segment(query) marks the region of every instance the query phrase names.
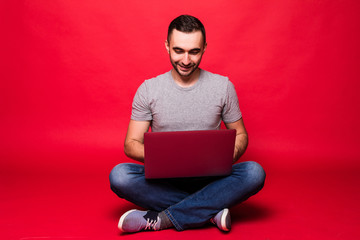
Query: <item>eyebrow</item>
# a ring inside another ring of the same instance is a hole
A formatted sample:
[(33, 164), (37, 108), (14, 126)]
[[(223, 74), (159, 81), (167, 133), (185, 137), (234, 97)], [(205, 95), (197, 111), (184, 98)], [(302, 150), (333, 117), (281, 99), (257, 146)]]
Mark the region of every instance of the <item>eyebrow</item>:
[[(194, 49), (190, 49), (189, 52), (194, 51), (201, 51), (201, 48), (192, 48)], [(179, 47), (173, 47), (173, 50), (179, 50), (183, 51), (185, 50)]]

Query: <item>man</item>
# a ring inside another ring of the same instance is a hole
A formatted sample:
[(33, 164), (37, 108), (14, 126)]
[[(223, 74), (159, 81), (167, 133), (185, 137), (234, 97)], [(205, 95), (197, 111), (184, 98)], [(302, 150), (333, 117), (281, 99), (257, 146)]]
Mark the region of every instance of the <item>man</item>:
[[(247, 146), (248, 138), (242, 118), (235, 89), (232, 83), (225, 77), (198, 68), (207, 46), (204, 26), (197, 18), (187, 15), (182, 15), (172, 21), (168, 30), (168, 35), (165, 46), (169, 54), (171, 63), (173, 67), (171, 71), (144, 82), (139, 88), (134, 98), (131, 119), (129, 124), (124, 146), (124, 150), (127, 156), (140, 162), (144, 162), (144, 133), (148, 131), (150, 126), (153, 132), (162, 131), (212, 130), (219, 129), (222, 120), (228, 129), (236, 129), (236, 139), (234, 153), (234, 163), (240, 158)], [(111, 188), (118, 196), (144, 208), (149, 211), (130, 210), (121, 216), (118, 226), (122, 232), (135, 232), (145, 230), (160, 230), (173, 227), (180, 231), (185, 229), (199, 227), (211, 222), (223, 231), (230, 231), (231, 225), (230, 213), (228, 208), (245, 200), (260, 190), (264, 184), (265, 174), (261, 166), (254, 162), (242, 162), (233, 165), (232, 175), (225, 177), (209, 177), (182, 179), (166, 179), (151, 181), (145, 179), (143, 165), (128, 163), (119, 164), (110, 172), (110, 180)]]

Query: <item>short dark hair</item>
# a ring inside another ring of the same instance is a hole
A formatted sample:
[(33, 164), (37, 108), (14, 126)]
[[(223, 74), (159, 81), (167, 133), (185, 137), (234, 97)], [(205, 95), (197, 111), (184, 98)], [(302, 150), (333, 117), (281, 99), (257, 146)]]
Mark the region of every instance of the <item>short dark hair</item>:
[(206, 42), (206, 37), (204, 25), (202, 24), (200, 20), (195, 17), (188, 15), (181, 15), (173, 20), (170, 24), (168, 30), (167, 41), (170, 42), (170, 37), (172, 33), (173, 30), (175, 29), (182, 32), (189, 33), (196, 31), (201, 31), (203, 38), (204, 45)]

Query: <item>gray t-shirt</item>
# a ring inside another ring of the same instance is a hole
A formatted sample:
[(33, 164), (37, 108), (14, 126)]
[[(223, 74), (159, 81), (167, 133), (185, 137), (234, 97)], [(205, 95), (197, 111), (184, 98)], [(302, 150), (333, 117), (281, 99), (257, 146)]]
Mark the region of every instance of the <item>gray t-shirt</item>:
[(151, 121), (151, 128), (153, 132), (168, 131), (212, 130), (220, 128), (221, 120), (227, 123), (234, 122), (241, 119), (242, 115), (239, 107), (237, 95), (233, 84), (225, 77), (202, 70), (201, 69), (199, 80), (191, 87), (184, 88), (176, 84), (173, 79), (170, 71), (151, 79), (144, 81), (137, 90), (133, 102), (131, 119), (139, 121)]

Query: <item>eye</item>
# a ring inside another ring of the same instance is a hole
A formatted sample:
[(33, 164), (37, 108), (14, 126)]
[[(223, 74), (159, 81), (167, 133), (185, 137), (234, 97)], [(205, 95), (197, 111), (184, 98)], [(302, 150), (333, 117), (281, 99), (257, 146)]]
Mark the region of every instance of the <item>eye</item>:
[(175, 53), (180, 54), (184, 53), (184, 50), (179, 48), (175, 48), (173, 49)]
[(200, 50), (193, 50), (189, 52), (189, 54), (194, 55), (196, 55), (200, 53)]

